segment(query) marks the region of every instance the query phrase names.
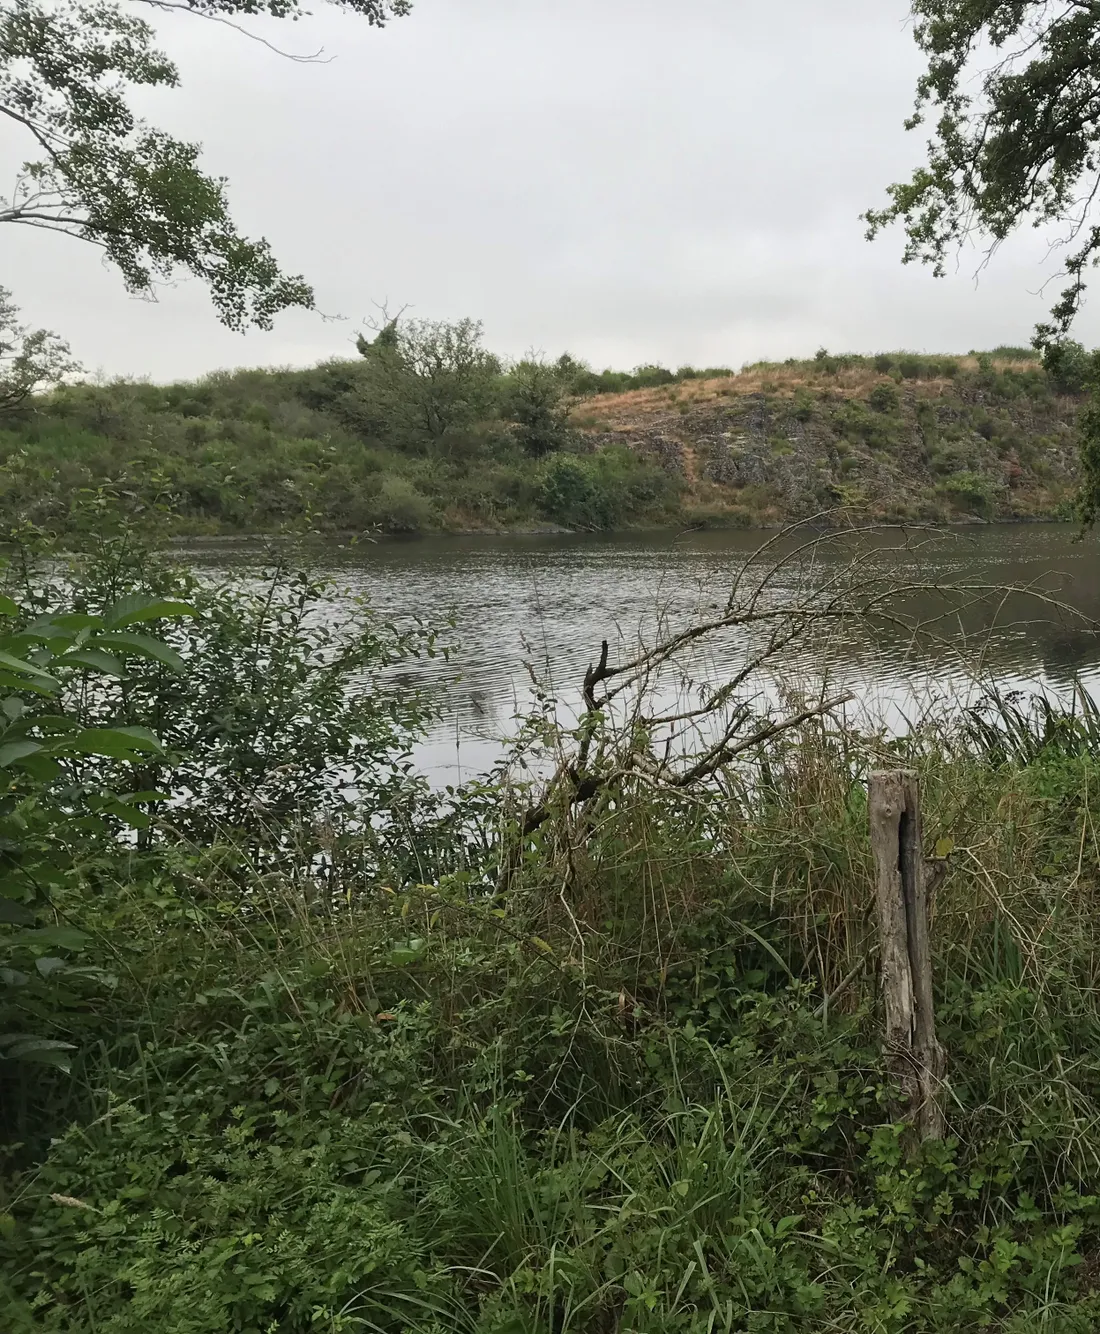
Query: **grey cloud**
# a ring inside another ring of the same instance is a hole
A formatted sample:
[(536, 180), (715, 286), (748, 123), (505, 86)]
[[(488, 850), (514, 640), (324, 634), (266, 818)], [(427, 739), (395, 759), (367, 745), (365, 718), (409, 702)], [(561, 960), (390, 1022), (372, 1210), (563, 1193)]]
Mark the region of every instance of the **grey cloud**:
[[(88, 366), (164, 379), (237, 364), (300, 364), (349, 352), (356, 322), (384, 297), (426, 316), (483, 318), (490, 343), (504, 353), (568, 348), (601, 364), (647, 361), (726, 363), (812, 353), (816, 347), (959, 349), (1025, 339), (1045, 308), (1039, 287), (1043, 239), (1029, 234), (1012, 243), (974, 286), (975, 253), (947, 280), (900, 264), (900, 238), (866, 244), (858, 215), (915, 162), (921, 142), (902, 130), (919, 64), (898, 0), (786, 0), (766, 5), (738, 0), (418, 0), (412, 16), (381, 32), (324, 7), (303, 25), (262, 25), (262, 35), (301, 52), (322, 44), (336, 59), (325, 65), (292, 64), (232, 32), (176, 14), (163, 17), (164, 38), (181, 63), (183, 88), (148, 99), (147, 112), (183, 136), (204, 141), (208, 167), (228, 175), (241, 224), (270, 238), (287, 268), (310, 275), (323, 310), (350, 317), (340, 324), (293, 312), (270, 334), (231, 335), (217, 326), (205, 295), (193, 283), (167, 289), (155, 307), (129, 300), (90, 249), (8, 228), (3, 275), (32, 318), (64, 332)], [(1081, 333), (1100, 342), (1100, 327), (1086, 314)]]

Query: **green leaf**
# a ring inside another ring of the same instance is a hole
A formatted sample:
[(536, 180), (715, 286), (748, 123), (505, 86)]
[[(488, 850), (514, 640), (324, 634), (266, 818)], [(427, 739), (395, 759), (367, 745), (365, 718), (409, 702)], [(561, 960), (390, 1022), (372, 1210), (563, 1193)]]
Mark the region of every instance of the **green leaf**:
[(942, 859), (948, 857), (954, 849), (955, 844), (953, 837), (942, 837), (937, 842), (935, 846), (935, 857)]
[(138, 633), (124, 632), (112, 632), (99, 635), (88, 645), (93, 648), (104, 647), (114, 649), (123, 655), (128, 654), (160, 662), (179, 674), (186, 670), (186, 664), (177, 651), (156, 638)]
[(83, 948), (91, 940), (87, 934), (75, 928), (60, 926), (51, 926), (21, 931), (8, 938), (8, 945), (40, 945), (48, 947), (67, 949), (77, 951)]
[(7, 1045), (4, 1054), (8, 1059), (43, 1064), (48, 1064), (69, 1072), (72, 1063), (67, 1053), (77, 1050), (73, 1044), (42, 1038), (27, 1038)]
[(56, 667), (82, 667), (117, 677), (123, 677), (125, 673), (122, 664), (116, 656), (93, 646), (68, 651), (56, 660)]
[(18, 677), (9, 671), (0, 670), (0, 688), (16, 689), (24, 692), (29, 691), (39, 695), (53, 694), (60, 683), (54, 681), (49, 685), (44, 684), (36, 678), (26, 678)]
[(32, 924), (35, 919), (35, 913), (24, 904), (5, 897), (0, 897), (0, 923), (4, 923), (23, 926)]
[(81, 725), (74, 719), (64, 715), (24, 713), (22, 716), (12, 721), (2, 734), (6, 741), (33, 731), (37, 731), (44, 735), (62, 734), (79, 730)]
[(163, 753), (163, 747), (158, 737), (148, 728), (141, 726), (122, 726), (113, 730), (124, 736), (131, 738), (136, 746), (151, 753)]
[(28, 676), (56, 689), (60, 683), (51, 675), (25, 659), (17, 657), (0, 649), (0, 665), (5, 667), (18, 674)]
[(29, 755), (18, 761), (18, 766), (40, 782), (48, 782), (58, 777), (62, 772), (60, 764), (44, 752), (39, 754)]
[(146, 729), (137, 727), (93, 728), (83, 730), (74, 737), (72, 744), (76, 749), (84, 753), (122, 760), (132, 760), (136, 754), (163, 754), (163, 748), (155, 736)]
[(108, 630), (117, 630), (129, 625), (167, 618), (198, 615), (196, 609), (184, 602), (141, 594), (134, 594), (123, 598), (105, 611), (102, 621)]
[(151, 816), (144, 812), (120, 800), (109, 794), (103, 794), (95, 808), (113, 816), (132, 828), (141, 829), (148, 828), (152, 821)]
[(0, 615), (14, 616), (19, 614), (20, 610), (18, 606), (11, 598), (6, 595), (0, 594)]
[(0, 768), (5, 768), (25, 758), (42, 750), (41, 743), (27, 739), (10, 741), (0, 744)]
[(102, 623), (101, 618), (87, 613), (60, 613), (51, 615), (45, 615), (35, 619), (21, 632), (25, 636), (46, 640), (58, 637), (59, 632), (66, 632), (71, 639), (71, 632), (94, 628)]
[(403, 945), (392, 948), (389, 953), (388, 960), (389, 966), (403, 967), (417, 961), (423, 954), (426, 948), (426, 941), (420, 938), (413, 938)]

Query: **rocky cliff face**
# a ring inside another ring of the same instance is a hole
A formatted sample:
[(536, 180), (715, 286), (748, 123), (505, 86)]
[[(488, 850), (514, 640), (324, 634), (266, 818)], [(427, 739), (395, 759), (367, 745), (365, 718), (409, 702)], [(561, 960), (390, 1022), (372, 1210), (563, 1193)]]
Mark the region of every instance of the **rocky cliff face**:
[(778, 522), (845, 507), (873, 519), (934, 521), (1054, 518), (1066, 514), (1076, 484), (1075, 399), (1056, 392), (1035, 362), (999, 362), (960, 358), (949, 364), (953, 373), (922, 381), (880, 374), (864, 365), (831, 372), (807, 365), (750, 370), (735, 376), (584, 400), (573, 417), (593, 449), (616, 442), (648, 456), (682, 483), (685, 513), (718, 522)]

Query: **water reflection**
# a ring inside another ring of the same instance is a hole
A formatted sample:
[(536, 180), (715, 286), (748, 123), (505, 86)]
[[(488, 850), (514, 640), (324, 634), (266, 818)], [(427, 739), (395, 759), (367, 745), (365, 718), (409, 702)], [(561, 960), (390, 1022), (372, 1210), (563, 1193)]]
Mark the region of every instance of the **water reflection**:
[[(459, 651), (449, 664), (437, 659), (402, 665), (397, 682), (440, 692), (442, 717), (419, 759), (448, 778), (475, 772), (494, 758), (498, 739), (530, 698), (532, 676), (570, 700), (604, 637), (624, 650), (701, 616), (713, 615), (738, 579), (756, 587), (776, 558), (787, 562), (767, 577), (766, 599), (782, 601), (850, 582), (854, 571), (870, 581), (892, 580), (915, 587), (895, 608), (899, 616), (819, 635), (782, 659), (783, 673), (813, 677), (827, 669), (837, 684), (854, 691), (862, 709), (895, 725), (937, 702), (964, 702), (976, 667), (1008, 686), (1064, 689), (1075, 677), (1100, 690), (1100, 637), (1073, 613), (1100, 622), (1100, 540), (1075, 541), (1071, 526), (992, 526), (939, 536), (912, 533), (904, 546), (895, 533), (868, 534), (807, 551), (805, 535), (776, 540), (767, 562), (750, 562), (762, 535), (742, 532), (574, 537), (487, 537), (442, 539), (325, 549), (317, 563), (339, 584), (399, 622), (413, 616), (440, 627), (452, 618)], [(741, 627), (712, 639), (689, 663), (698, 679), (723, 680), (753, 649), (755, 631)], [(263, 558), (255, 547), (209, 543), (188, 548), (188, 557), (211, 572), (246, 578)], [(1030, 586), (1037, 596), (1005, 596), (978, 585)], [(955, 584), (950, 596), (915, 586)], [(925, 632), (914, 636), (909, 627), (924, 622)]]

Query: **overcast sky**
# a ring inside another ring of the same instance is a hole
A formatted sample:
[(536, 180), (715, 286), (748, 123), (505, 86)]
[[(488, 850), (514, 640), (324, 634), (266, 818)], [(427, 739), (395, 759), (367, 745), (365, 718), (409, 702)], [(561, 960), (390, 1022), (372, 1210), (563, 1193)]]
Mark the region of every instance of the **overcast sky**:
[[(724, 364), (811, 354), (817, 349), (959, 351), (1027, 340), (1058, 286), (1041, 295), (1046, 247), (1033, 233), (1009, 244), (975, 283), (978, 254), (965, 255), (951, 278), (901, 264), (899, 234), (868, 244), (858, 215), (918, 161), (921, 139), (902, 130), (920, 65), (901, 0), (417, 0), (412, 15), (379, 31), (316, 0), (317, 15), (296, 25), (268, 22), (253, 29), (299, 54), (323, 47), (330, 63), (295, 64), (225, 28), (178, 14), (160, 19), (165, 45), (180, 64), (183, 87), (146, 98), (147, 114), (179, 135), (204, 142), (207, 169), (228, 176), (239, 225), (269, 238), (286, 269), (310, 277), (322, 310), (345, 321), (296, 312), (281, 317), (272, 333), (231, 334), (218, 324), (202, 287), (190, 281), (164, 291), (155, 306), (132, 300), (92, 248), (28, 229), (5, 227), (2, 282), (12, 287), (28, 318), (63, 333), (88, 369), (167, 380), (237, 365), (301, 365), (349, 352), (359, 322), (382, 300), (426, 318), (481, 318), (490, 347), (504, 354), (571, 351), (599, 365)], [(1079, 333), (1100, 342), (1100, 323), (1086, 312)]]

